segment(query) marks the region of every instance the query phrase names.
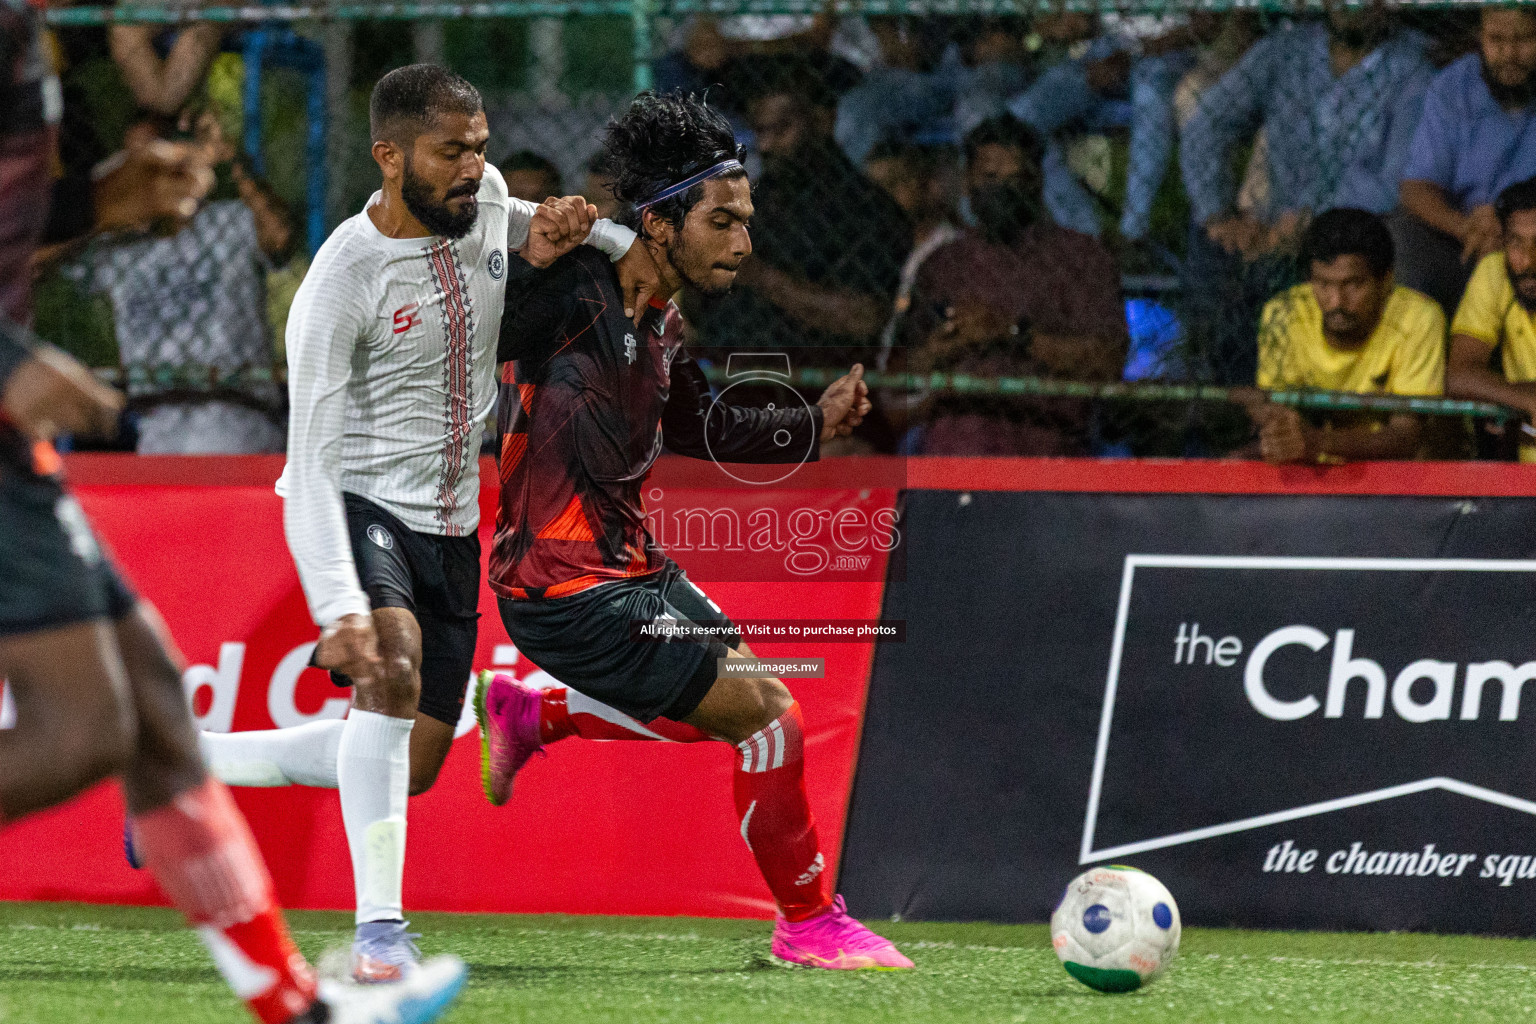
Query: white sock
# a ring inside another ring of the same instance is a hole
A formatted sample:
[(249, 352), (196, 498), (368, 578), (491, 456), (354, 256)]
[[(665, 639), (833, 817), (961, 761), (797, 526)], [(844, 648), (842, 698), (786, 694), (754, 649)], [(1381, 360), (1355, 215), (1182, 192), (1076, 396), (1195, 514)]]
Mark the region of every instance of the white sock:
[(406, 809), (409, 792), (409, 740), (414, 721), (353, 709), (341, 734), (337, 760), (337, 775), (344, 823), (353, 863), (358, 924), (380, 920), (403, 919), (402, 887), (406, 829)]
[(334, 718), (289, 728), (228, 733), (201, 732), (199, 736), (200, 750), (210, 772), (227, 785), (245, 787), (266, 787), (298, 785), (337, 789), (337, 756), (345, 721)]

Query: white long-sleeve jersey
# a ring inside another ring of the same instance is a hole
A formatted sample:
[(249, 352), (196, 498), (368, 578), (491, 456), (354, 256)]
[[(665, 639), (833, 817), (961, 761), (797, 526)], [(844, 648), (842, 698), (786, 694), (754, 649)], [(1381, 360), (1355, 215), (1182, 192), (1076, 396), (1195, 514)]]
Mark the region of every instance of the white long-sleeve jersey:
[[(343, 491), (377, 503), (415, 531), (447, 536), (471, 535), (478, 527), (478, 459), (482, 427), (496, 400), (495, 366), (509, 252), (523, 245), (536, 204), (510, 198), (500, 173), (488, 164), (478, 193), (479, 213), (473, 230), (457, 241), (438, 237), (395, 239), (381, 234), (365, 210), (341, 224), (321, 247), (292, 304), (286, 334), (290, 411), (287, 463), (276, 489), (284, 498), (284, 530), (314, 621), (322, 626), (346, 614), (367, 613), (371, 604), (359, 584), (345, 519)], [(634, 233), (601, 220), (588, 240), (616, 260), (629, 249)]]

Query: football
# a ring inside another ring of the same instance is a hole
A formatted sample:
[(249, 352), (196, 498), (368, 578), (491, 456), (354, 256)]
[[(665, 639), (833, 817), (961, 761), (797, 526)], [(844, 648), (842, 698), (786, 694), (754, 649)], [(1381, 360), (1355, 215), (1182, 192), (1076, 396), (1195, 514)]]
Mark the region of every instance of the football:
[(1095, 868), (1075, 878), (1067, 887), (1051, 921), (1052, 945), (1067, 971), (1081, 983), (1102, 992), (1128, 992), (1142, 987), (1161, 973), (1177, 952), (1181, 929), (1179, 911), (1172, 895), (1156, 878), (1137, 869), (1118, 865)]

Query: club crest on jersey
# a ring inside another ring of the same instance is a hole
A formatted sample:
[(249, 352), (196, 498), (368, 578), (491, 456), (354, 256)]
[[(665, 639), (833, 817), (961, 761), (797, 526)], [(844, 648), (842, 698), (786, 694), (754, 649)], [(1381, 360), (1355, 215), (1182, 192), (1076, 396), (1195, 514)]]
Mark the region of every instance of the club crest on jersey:
[(625, 356), (629, 364), (633, 364), (636, 360), (637, 356), (637, 342), (635, 336), (631, 333), (627, 333), (624, 338), (625, 352)]
[(393, 546), (393, 539), (390, 533), (379, 524), (373, 524), (368, 527), (366, 533), (369, 539), (378, 546), (386, 550), (391, 550)]
[(488, 269), (490, 274), (493, 279), (498, 280), (502, 278), (504, 271), (504, 258), (501, 250), (498, 247), (491, 252), (488, 262)]

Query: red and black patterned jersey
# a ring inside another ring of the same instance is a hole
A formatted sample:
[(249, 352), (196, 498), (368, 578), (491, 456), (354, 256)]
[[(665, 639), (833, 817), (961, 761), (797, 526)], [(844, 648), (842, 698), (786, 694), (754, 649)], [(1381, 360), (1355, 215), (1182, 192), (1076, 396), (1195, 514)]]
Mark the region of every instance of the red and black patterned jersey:
[(547, 269), (509, 283), (499, 357), (510, 361), (502, 376), (499, 416), (501, 498), (490, 559), (490, 585), (500, 597), (518, 599), (551, 598), (574, 593), (599, 583), (658, 572), (666, 561), (647, 524), (642, 487), (663, 446), (676, 454), (725, 462), (786, 462), (819, 455), (820, 408), (755, 409), (715, 401), (703, 372), (682, 347), (682, 318), (674, 303), (649, 308), (638, 327), (624, 313), (617, 272), (604, 254), (582, 245)]

